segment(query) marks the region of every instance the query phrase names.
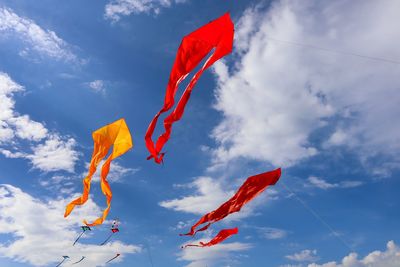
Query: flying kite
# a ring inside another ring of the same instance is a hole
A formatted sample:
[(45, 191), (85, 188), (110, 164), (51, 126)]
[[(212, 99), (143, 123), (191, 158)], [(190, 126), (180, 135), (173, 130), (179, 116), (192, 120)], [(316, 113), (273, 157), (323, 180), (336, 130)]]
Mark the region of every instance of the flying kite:
[(69, 256), (63, 256), (62, 255), (63, 259), (56, 267), (57, 267), (61, 266), (64, 262), (65, 260), (69, 259)]
[(120, 256), (122, 254), (116, 254), (116, 256), (106, 262), (106, 264), (114, 260)]
[(88, 226), (81, 226), (82, 231), (76, 240), (74, 241), (73, 246), (76, 244), (83, 234), (87, 231), (91, 231), (91, 228)]
[(103, 193), (106, 197), (107, 203), (107, 208), (103, 211), (103, 215), (90, 224), (85, 220), (83, 221), (86, 226), (95, 226), (103, 223), (109, 213), (112, 196), (112, 192), (107, 179), (110, 168), (111, 161), (124, 154), (133, 147), (131, 135), (128, 127), (124, 119), (120, 119), (93, 132), (92, 136), (94, 141), (94, 147), (91, 161), (90, 163), (88, 175), (83, 179), (83, 194), (68, 204), (65, 211), (64, 217), (67, 217), (72, 211), (76, 205), (83, 205), (88, 199), (90, 188), (91, 179), (95, 172), (98, 165), (105, 157), (113, 146), (112, 151), (102, 166), (100, 175), (101, 181), (101, 188)]
[(110, 234), (105, 241), (100, 244), (101, 246), (107, 243), (110, 239), (115, 233), (119, 232), (118, 223), (118, 221), (114, 220), (113, 222), (110, 231), (111, 229), (111, 233)]
[[(231, 198), (215, 210), (211, 212), (206, 214), (195, 223), (191, 228), (190, 232), (182, 235), (194, 236), (197, 232), (207, 230), (210, 226), (210, 225), (224, 218), (230, 214), (240, 211), (243, 206), (264, 191), (267, 187), (271, 185), (275, 185), (279, 179), (281, 175), (281, 169), (279, 168), (272, 171), (259, 174), (254, 176), (248, 177), (232, 198)], [(207, 246), (211, 246), (223, 241), (225, 239), (234, 233), (231, 231), (224, 232), (223, 229), (214, 239), (207, 244)], [(204, 224), (206, 224), (199, 229), (196, 229)], [(229, 233), (232, 234), (225, 235)]]
[(188, 244), (184, 246), (182, 246), (182, 248), (191, 247), (209, 247), (217, 244), (220, 243), (231, 236), (238, 233), (238, 227), (231, 229), (224, 229), (219, 232), (212, 240), (206, 243), (202, 242), (199, 242), (199, 244)]
[[(177, 52), (175, 61), (171, 71), (162, 109), (156, 114), (149, 125), (145, 135), (146, 146), (151, 155), (147, 159), (154, 158), (156, 163), (162, 163), (165, 152), (161, 152), (163, 147), (170, 137), (173, 123), (180, 120), (184, 112), (185, 107), (189, 99), (193, 89), (203, 72), (217, 61), (232, 51), (234, 31), (234, 26), (230, 18), (229, 12), (219, 18), (203, 26), (195, 31), (184, 37)], [(196, 72), (184, 91), (176, 107), (164, 120), (164, 125), (165, 131), (160, 135), (155, 144), (152, 139), (153, 133), (160, 115), (168, 111), (174, 106), (176, 93), (179, 85), (198, 65), (214, 48), (214, 50), (205, 62), (201, 69)]]
[(77, 264), (83, 261), (86, 257), (85, 256), (81, 256), (83, 257), (78, 261), (72, 264), (73, 265)]

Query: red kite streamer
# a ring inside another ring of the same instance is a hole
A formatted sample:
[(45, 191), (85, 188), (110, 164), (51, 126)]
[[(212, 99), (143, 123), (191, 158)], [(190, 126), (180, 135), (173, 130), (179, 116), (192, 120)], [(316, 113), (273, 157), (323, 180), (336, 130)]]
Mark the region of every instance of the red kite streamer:
[[(248, 178), (231, 199), (224, 203), (217, 209), (205, 215), (195, 224), (191, 228), (191, 232), (182, 235), (188, 235), (192, 236), (201, 231), (208, 229), (211, 224), (216, 222), (224, 218), (230, 214), (240, 211), (243, 206), (264, 191), (267, 187), (271, 185), (275, 185), (279, 179), (281, 175), (281, 168), (276, 169), (276, 170), (259, 174)], [(197, 230), (195, 229), (205, 223), (209, 223)]]
[(199, 244), (189, 244), (182, 247), (182, 248), (191, 247), (209, 247), (217, 244), (220, 243), (231, 236), (238, 233), (238, 227), (231, 229), (224, 229), (219, 232), (212, 240), (206, 243), (202, 242), (199, 242)]
[(95, 226), (103, 223), (109, 212), (111, 206), (112, 192), (109, 184), (107, 178), (112, 160), (124, 154), (132, 148), (133, 146), (131, 135), (128, 127), (124, 119), (120, 119), (93, 132), (92, 136), (94, 141), (94, 147), (88, 175), (83, 179), (83, 191), (82, 195), (71, 202), (66, 207), (64, 217), (67, 217), (77, 205), (83, 205), (88, 199), (92, 177), (96, 171), (98, 165), (106, 156), (111, 149), (113, 150), (105, 161), (101, 169), (100, 177), (101, 179), (101, 188), (103, 193), (106, 197), (107, 204), (107, 208), (103, 211), (103, 215), (95, 220), (93, 223), (88, 223), (85, 219), (83, 222), (88, 226)]
[[(157, 113), (149, 125), (145, 136), (146, 146), (150, 153), (149, 159), (154, 158), (156, 163), (161, 163), (165, 153), (160, 153), (163, 147), (170, 137), (173, 123), (181, 119), (193, 88), (204, 71), (217, 61), (232, 51), (234, 31), (234, 26), (230, 18), (229, 12), (215, 20), (203, 26), (195, 31), (184, 37), (177, 52), (176, 58), (170, 74), (163, 106), (161, 110)], [(184, 91), (176, 107), (164, 120), (164, 124), (165, 132), (160, 135), (155, 144), (152, 139), (153, 133), (160, 115), (170, 110), (175, 105), (175, 96), (179, 85), (214, 48), (216, 48), (199, 71), (194, 75)]]

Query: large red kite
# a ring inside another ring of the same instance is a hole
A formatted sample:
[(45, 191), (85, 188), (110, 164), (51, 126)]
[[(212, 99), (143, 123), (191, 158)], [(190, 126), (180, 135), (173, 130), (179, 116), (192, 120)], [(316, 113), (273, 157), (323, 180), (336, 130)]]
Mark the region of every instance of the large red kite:
[[(162, 109), (157, 113), (149, 125), (145, 136), (146, 146), (150, 153), (149, 159), (154, 158), (156, 163), (161, 163), (164, 155), (161, 151), (165, 143), (169, 140), (173, 123), (181, 119), (193, 88), (204, 71), (217, 61), (232, 51), (234, 31), (234, 26), (230, 18), (229, 12), (215, 20), (203, 26), (195, 31), (184, 37), (177, 52), (175, 61), (171, 71)], [(160, 115), (170, 110), (175, 105), (175, 96), (179, 85), (198, 65), (214, 48), (214, 50), (199, 71), (195, 73), (183, 93), (176, 107), (164, 120), (164, 125), (165, 131), (160, 135), (155, 144), (152, 139), (153, 133)]]
[(231, 229), (224, 229), (219, 232), (213, 239), (206, 243), (202, 242), (199, 242), (199, 244), (188, 244), (182, 247), (182, 248), (191, 247), (209, 247), (217, 244), (220, 243), (231, 236), (238, 233), (238, 227)]
[[(221, 220), (230, 214), (240, 211), (243, 206), (264, 191), (268, 186), (276, 184), (281, 175), (281, 168), (276, 169), (276, 170), (259, 174), (254, 176), (248, 177), (232, 198), (231, 198), (215, 210), (206, 214), (197, 221), (191, 228), (190, 232), (182, 235), (194, 236), (198, 231), (203, 231), (209, 228), (211, 224)], [(209, 242), (195, 246), (211, 246), (221, 242), (233, 234), (237, 234), (231, 229), (224, 229), (216, 237)], [(200, 229), (196, 229), (204, 224)]]

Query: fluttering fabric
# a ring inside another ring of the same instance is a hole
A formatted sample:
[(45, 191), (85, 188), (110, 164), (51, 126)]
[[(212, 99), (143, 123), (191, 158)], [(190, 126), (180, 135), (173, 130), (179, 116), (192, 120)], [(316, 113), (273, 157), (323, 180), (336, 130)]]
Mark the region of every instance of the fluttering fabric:
[[(212, 21), (184, 37), (177, 52), (175, 61), (171, 71), (162, 108), (155, 116), (148, 127), (145, 137), (146, 146), (151, 155), (147, 159), (154, 158), (156, 163), (162, 163), (165, 152), (161, 152), (163, 147), (170, 137), (173, 123), (181, 119), (193, 88), (204, 71), (217, 61), (232, 51), (234, 31), (234, 26), (230, 18), (229, 12), (217, 19)], [(179, 85), (198, 65), (214, 48), (214, 50), (201, 68), (196, 72), (184, 91), (176, 107), (164, 120), (164, 125), (165, 131), (160, 135), (155, 144), (152, 139), (153, 133), (160, 115), (170, 110), (175, 105), (175, 96)]]
[(217, 244), (222, 242), (231, 236), (238, 233), (238, 229), (236, 226), (235, 228), (229, 229), (224, 229), (219, 232), (213, 239), (206, 243), (202, 242), (199, 242), (199, 244), (188, 244), (182, 247), (182, 248), (191, 247), (209, 247)]
[[(206, 214), (195, 223), (191, 228), (190, 232), (182, 235), (187, 235), (192, 236), (201, 231), (208, 229), (211, 224), (223, 219), (230, 214), (240, 211), (243, 206), (264, 191), (267, 187), (271, 185), (275, 185), (279, 179), (281, 175), (281, 169), (279, 168), (272, 171), (259, 174), (254, 176), (248, 177), (232, 198), (231, 198), (215, 210), (211, 212)], [(199, 229), (196, 228), (206, 223), (208, 223)]]
[(89, 223), (85, 220), (83, 221), (86, 226), (95, 226), (103, 223), (109, 212), (111, 206), (112, 192), (109, 184), (107, 180), (107, 176), (110, 169), (110, 165), (113, 160), (129, 151), (133, 146), (131, 135), (128, 127), (124, 119), (120, 119), (93, 132), (92, 136), (94, 141), (94, 147), (91, 161), (90, 163), (88, 175), (83, 180), (83, 191), (82, 195), (71, 202), (66, 207), (64, 217), (67, 217), (72, 211), (76, 205), (83, 205), (88, 199), (92, 177), (96, 171), (98, 165), (106, 156), (112, 147), (112, 151), (102, 166), (100, 175), (102, 191), (106, 198), (107, 203), (107, 207), (103, 212), (102, 216), (98, 218), (91, 223)]

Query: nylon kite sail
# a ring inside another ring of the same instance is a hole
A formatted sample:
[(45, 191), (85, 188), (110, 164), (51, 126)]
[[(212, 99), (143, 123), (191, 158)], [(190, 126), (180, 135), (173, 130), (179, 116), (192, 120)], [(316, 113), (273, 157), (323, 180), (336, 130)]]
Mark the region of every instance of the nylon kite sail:
[[(230, 214), (240, 211), (243, 206), (264, 191), (267, 187), (271, 185), (275, 185), (279, 179), (281, 175), (281, 168), (276, 169), (276, 170), (259, 174), (254, 176), (248, 177), (246, 181), (242, 185), (235, 194), (234, 196), (224, 203), (218, 208), (211, 212), (206, 214), (195, 223), (191, 228), (190, 232), (182, 235), (187, 235), (192, 236), (196, 233), (208, 229), (211, 224), (223, 219)], [(206, 223), (208, 224), (197, 230), (195, 229)]]
[[(162, 109), (156, 114), (149, 125), (145, 136), (146, 146), (151, 155), (147, 159), (154, 158), (156, 163), (162, 163), (165, 152), (161, 152), (163, 147), (170, 137), (173, 123), (180, 120), (184, 112), (185, 107), (190, 97), (192, 91), (202, 73), (217, 61), (232, 51), (234, 31), (234, 26), (230, 18), (229, 12), (215, 20), (203, 26), (195, 31), (184, 37), (177, 52), (175, 61), (171, 71)], [(199, 71), (196, 72), (185, 89), (176, 107), (164, 120), (164, 125), (165, 131), (160, 135), (155, 144), (152, 139), (153, 133), (160, 115), (170, 110), (175, 105), (175, 96), (178, 89), (179, 85), (198, 65), (214, 48), (214, 50)]]
[(63, 256), (62, 255), (63, 259), (58, 265), (55, 266), (57, 267), (61, 266), (65, 261), (69, 259), (69, 256)]
[[(224, 218), (230, 214), (240, 211), (243, 206), (264, 191), (268, 186), (276, 184), (281, 175), (281, 169), (279, 168), (272, 171), (259, 174), (254, 176), (248, 177), (232, 198), (231, 198), (214, 211), (206, 214), (192, 226), (190, 232), (182, 235), (187, 235), (192, 236), (201, 231), (208, 229), (210, 225)], [(193, 245), (200, 247), (211, 246), (221, 242), (233, 234), (237, 234), (234, 229), (227, 229), (220, 231), (218, 235), (209, 242), (198, 245)], [(203, 225), (200, 229), (196, 229)]]
[(120, 256), (122, 254), (116, 254), (116, 256), (106, 262), (106, 264), (114, 260)]
[(73, 265), (77, 264), (83, 261), (86, 257), (85, 256), (81, 256), (83, 257), (78, 261), (72, 264)]
[(118, 229), (119, 224), (118, 221), (114, 220), (111, 227), (111, 232), (108, 237), (107, 237), (105, 241), (104, 241), (100, 244), (101, 246), (107, 243), (111, 238), (114, 234), (119, 232), (119, 227)]
[(84, 224), (88, 226), (95, 226), (103, 223), (109, 212), (111, 206), (112, 192), (108, 182), (107, 178), (112, 160), (124, 154), (132, 148), (133, 146), (131, 135), (128, 127), (124, 119), (120, 119), (93, 132), (92, 136), (94, 141), (94, 148), (88, 174), (83, 181), (83, 191), (82, 195), (71, 202), (66, 207), (64, 217), (67, 217), (77, 205), (83, 205), (88, 199), (92, 177), (96, 171), (98, 165), (106, 156), (112, 147), (112, 152), (105, 161), (101, 169), (100, 180), (101, 178), (101, 188), (103, 193), (106, 197), (107, 204), (107, 208), (103, 211), (103, 215), (95, 220), (94, 222), (89, 223), (84, 219)]
[(83, 234), (87, 231), (91, 231), (91, 228), (88, 226), (81, 226), (82, 231), (75, 241), (74, 240), (73, 246), (76, 244)]
[(238, 227), (231, 229), (224, 229), (219, 232), (213, 239), (206, 243), (202, 242), (199, 242), (199, 244), (188, 244), (182, 247), (182, 248), (191, 247), (209, 247), (217, 244), (222, 242), (231, 236), (238, 233)]

